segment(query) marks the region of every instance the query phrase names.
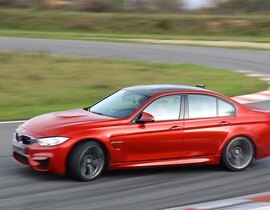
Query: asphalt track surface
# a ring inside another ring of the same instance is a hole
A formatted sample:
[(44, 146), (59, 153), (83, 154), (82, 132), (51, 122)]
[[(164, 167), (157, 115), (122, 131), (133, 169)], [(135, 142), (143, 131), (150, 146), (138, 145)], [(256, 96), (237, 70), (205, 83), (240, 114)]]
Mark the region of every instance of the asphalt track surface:
[[(14, 162), (11, 157), (11, 137), (13, 132), (20, 123), (10, 123), (8, 124), (0, 124), (0, 210), (17, 209), (47, 209), (79, 210), (96, 209), (161, 209), (238, 196), (269, 191), (270, 187), (270, 158), (255, 161), (250, 168), (242, 172), (231, 172), (225, 171), (216, 166), (185, 166), (115, 171), (108, 172), (93, 182), (83, 183), (49, 173), (42, 173), (34, 171), (30, 168), (23, 167)], [(268, 68), (270, 64), (270, 52), (266, 52), (209, 48), (151, 45), (115, 43), (106, 43), (51, 40), (0, 38), (0, 51), (19, 51), (44, 52), (58, 54), (103, 57), (126, 59), (158, 61), (185, 63), (191, 63), (228, 68), (235, 70), (252, 70), (269, 73)], [(270, 101), (252, 104), (270, 110)]]
[(235, 70), (251, 70), (261, 72), (270, 72), (270, 51), (258, 51), (238, 50), (219, 48), (190, 47), (182, 46), (178, 46), (146, 44), (115, 43), (103, 42), (93, 42), (69, 40), (32, 39), (24, 38), (16, 38), (0, 37), (0, 51), (12, 51), (33, 52), (59, 54), (70, 55), (100, 57), (134, 60), (143, 60), (163, 62), (186, 63), (225, 68)]

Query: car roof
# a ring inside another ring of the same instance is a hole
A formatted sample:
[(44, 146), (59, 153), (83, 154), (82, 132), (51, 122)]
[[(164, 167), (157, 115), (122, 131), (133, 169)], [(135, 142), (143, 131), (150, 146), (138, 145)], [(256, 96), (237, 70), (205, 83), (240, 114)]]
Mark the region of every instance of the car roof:
[(210, 91), (199, 87), (195, 87), (191, 86), (174, 84), (154, 84), (152, 85), (141, 85), (133, 86), (125, 88), (124, 89), (136, 92), (142, 94), (150, 96), (154, 96), (153, 95), (165, 92), (175, 91), (188, 90), (194, 90), (198, 91), (198, 90), (203, 92), (206, 91)]

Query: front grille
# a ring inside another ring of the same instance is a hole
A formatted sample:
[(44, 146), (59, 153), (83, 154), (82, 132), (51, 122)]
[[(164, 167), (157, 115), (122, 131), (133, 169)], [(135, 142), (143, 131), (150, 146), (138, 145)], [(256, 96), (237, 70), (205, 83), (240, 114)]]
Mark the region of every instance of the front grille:
[(18, 152), (14, 152), (14, 155), (15, 159), (16, 159), (20, 162), (24, 164), (29, 165), (29, 161), (28, 158), (22, 155), (17, 153)]
[(18, 133), (16, 133), (16, 139), (17, 141), (23, 143), (21, 144), (29, 145), (33, 143), (33, 139), (31, 137), (24, 135), (22, 135)]

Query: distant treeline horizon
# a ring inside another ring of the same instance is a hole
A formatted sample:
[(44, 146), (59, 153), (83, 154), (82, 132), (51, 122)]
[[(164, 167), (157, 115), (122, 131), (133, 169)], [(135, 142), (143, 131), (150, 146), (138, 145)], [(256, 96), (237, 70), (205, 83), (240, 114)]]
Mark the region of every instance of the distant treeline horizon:
[(115, 0), (11, 0), (0, 0), (0, 8), (14, 8), (37, 9), (62, 9), (82, 11), (97, 12), (136, 12), (159, 13), (201, 13), (212, 14), (210, 13), (219, 14), (248, 14), (252, 13), (259, 14), (270, 14), (270, 0), (214, 0), (208, 7), (204, 7), (200, 9), (194, 10), (187, 10), (184, 0)]

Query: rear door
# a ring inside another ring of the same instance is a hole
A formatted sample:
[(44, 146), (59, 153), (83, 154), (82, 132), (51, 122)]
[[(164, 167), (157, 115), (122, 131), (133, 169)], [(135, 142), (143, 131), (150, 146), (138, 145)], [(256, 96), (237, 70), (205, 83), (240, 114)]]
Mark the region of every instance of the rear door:
[(219, 98), (210, 95), (196, 94), (190, 94), (185, 96), (185, 104), (186, 108), (184, 125), (183, 144), (182, 158), (193, 157), (214, 155), (217, 153), (218, 149), (228, 134), (231, 128), (231, 125), (234, 120), (235, 112), (235, 107), (229, 102)]

